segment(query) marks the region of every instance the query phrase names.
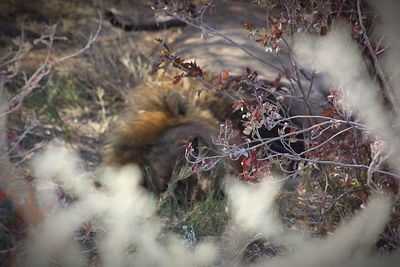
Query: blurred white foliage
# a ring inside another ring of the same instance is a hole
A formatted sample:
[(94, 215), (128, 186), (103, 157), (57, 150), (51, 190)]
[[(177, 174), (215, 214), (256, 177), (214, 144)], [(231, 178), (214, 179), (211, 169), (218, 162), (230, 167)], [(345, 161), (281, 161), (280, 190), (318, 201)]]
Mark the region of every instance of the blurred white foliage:
[[(98, 245), (102, 266), (223, 266), (230, 265), (244, 266), (240, 260), (221, 258), (219, 243), (207, 241), (199, 242), (195, 248), (189, 248), (180, 236), (162, 231), (161, 220), (155, 215), (155, 199), (140, 186), (141, 175), (137, 167), (129, 166), (120, 170), (106, 169), (101, 173), (103, 184), (102, 188), (96, 190), (77, 167), (75, 154), (63, 146), (53, 145), (35, 159), (34, 164), (38, 185), (50, 181), (58, 185), (63, 185), (76, 195), (77, 199), (67, 206), (53, 205), (51, 212), (46, 213), (44, 220), (36, 229), (32, 239), (28, 241), (28, 254), (19, 256), (25, 258), (18, 261), (21, 266), (46, 266), (53, 261), (62, 266), (85, 266), (86, 262), (80, 246), (76, 240), (76, 231), (86, 222), (94, 218), (105, 230), (104, 235), (98, 237)], [(373, 257), (371, 253), (374, 244), (388, 219), (391, 203), (388, 198), (382, 196), (372, 198), (370, 204), (353, 220), (344, 224), (329, 238), (318, 240), (309, 239), (298, 242), (291, 249), (292, 253), (282, 256), (278, 256), (268, 261), (258, 263), (257, 266), (362, 266), (368, 260), (377, 263), (392, 264), (396, 257)], [(274, 210), (274, 199), (279, 189), (279, 184), (265, 182), (253, 185), (233, 182), (226, 186), (234, 225), (242, 232), (257, 233), (261, 236), (272, 236), (274, 240), (286, 242), (288, 236), (281, 226)], [(55, 194), (52, 190), (47, 194)]]

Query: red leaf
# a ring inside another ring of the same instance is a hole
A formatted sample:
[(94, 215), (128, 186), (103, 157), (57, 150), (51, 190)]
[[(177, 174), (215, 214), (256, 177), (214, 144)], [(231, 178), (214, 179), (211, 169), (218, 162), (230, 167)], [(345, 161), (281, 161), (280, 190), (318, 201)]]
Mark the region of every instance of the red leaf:
[(241, 166), (242, 166), (244, 171), (248, 171), (246, 170), (250, 169), (251, 165), (251, 158), (246, 158), (241, 161)]
[(232, 106), (233, 112), (235, 112), (240, 109), (244, 106), (244, 100), (242, 100), (234, 102)]
[(272, 85), (272, 87), (277, 88), (278, 88), (281, 81), (281, 75), (279, 75), (274, 81)]
[(230, 76), (228, 72), (222, 72), (221, 75), (222, 79), (228, 79)]
[(178, 65), (184, 65), (184, 59), (183, 58), (175, 57), (174, 59), (174, 63)]
[(261, 113), (258, 111), (256, 111), (254, 115), (257, 122), (259, 122), (261, 119)]
[(195, 61), (194, 62), (186, 63), (182, 64), (182, 66), (186, 69), (187, 73), (186, 76), (189, 77), (201, 77), (203, 76), (203, 72), (201, 68), (197, 65)]
[(172, 83), (175, 85), (179, 83), (181, 80), (183, 76), (183, 74), (178, 75), (174, 76), (174, 79)]
[(216, 81), (214, 85), (218, 87), (218, 88), (222, 88), (224, 85), (225, 84), (221, 81), (219, 80), (217, 81)]

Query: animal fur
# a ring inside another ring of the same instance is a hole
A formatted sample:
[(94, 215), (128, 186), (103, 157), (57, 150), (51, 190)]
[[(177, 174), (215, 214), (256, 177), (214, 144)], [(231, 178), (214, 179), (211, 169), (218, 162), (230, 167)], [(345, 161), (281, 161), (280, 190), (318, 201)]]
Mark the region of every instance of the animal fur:
[[(214, 152), (215, 147), (212, 142), (212, 136), (218, 136), (219, 130), (219, 120), (215, 117), (227, 115), (218, 113), (214, 107), (215, 114), (211, 113), (211, 106), (220, 107), (222, 113), (226, 108), (227, 102), (216, 93), (211, 92), (198, 94), (192, 89), (196, 87), (193, 81), (189, 86), (181, 85), (173, 86), (170, 80), (167, 87), (164, 81), (160, 83), (156, 82), (135, 88), (129, 97), (125, 114), (110, 133), (109, 143), (104, 150), (104, 163), (109, 166), (119, 167), (129, 164), (138, 164), (145, 173), (144, 186), (158, 193), (166, 190), (172, 174), (176, 167), (185, 164), (185, 144), (192, 142), (197, 148), (204, 147), (210, 148), (209, 154)], [(196, 184), (203, 181), (190, 181)], [(198, 179), (193, 177), (189, 179)]]
[[(236, 129), (241, 129), (241, 113), (232, 113), (232, 100), (217, 92), (209, 93), (202, 92), (198, 97), (196, 89), (201, 87), (192, 82), (187, 85), (172, 86), (170, 79), (156, 82), (136, 88), (129, 98), (126, 114), (112, 133), (104, 155), (106, 165), (121, 166), (131, 163), (139, 164), (143, 170), (147, 169), (150, 174), (146, 175), (145, 186), (150, 188), (150, 183), (157, 193), (165, 190), (176, 162), (182, 159), (184, 152), (183, 145), (193, 139), (200, 140), (201, 145), (214, 147), (210, 136), (217, 136), (219, 124), (228, 119), (232, 119)], [(239, 75), (244, 73), (247, 67), (257, 71), (262, 78), (274, 81), (280, 72), (271, 65), (291, 67), (291, 62), (288, 51), (282, 51), (278, 53), (266, 53), (263, 47), (248, 38), (248, 32), (239, 30), (242, 26), (242, 22), (249, 18), (257, 25), (265, 25), (265, 10), (257, 6), (235, 1), (228, 1), (229, 4), (221, 1), (216, 3), (215, 13), (222, 12), (229, 15), (232, 20), (209, 14), (206, 22), (254, 54), (259, 60), (253, 58), (236, 46), (217, 36), (210, 35), (204, 40), (199, 40), (199, 33), (197, 29), (186, 27), (178, 39), (171, 46), (181, 58), (190, 59), (195, 58), (198, 65), (214, 74), (227, 71), (232, 75)], [(282, 103), (290, 115), (296, 115), (307, 114), (320, 115), (325, 108), (322, 103), (326, 102), (329, 81), (322, 76), (300, 72), (299, 77), (303, 87), (307, 89), (307, 108), (299, 92), (301, 88), (286, 81), (287, 86), (290, 97), (284, 97)], [(264, 129), (263, 138), (279, 136), (277, 126), (273, 129)], [(280, 152), (287, 151), (279, 149), (283, 145), (278, 142), (271, 145), (271, 149)], [(309, 126), (309, 120), (298, 119), (299, 128)], [(293, 148), (297, 152), (301, 152), (305, 145), (297, 142), (298, 147)], [(111, 23), (115, 26), (125, 29), (122, 24)], [(239, 92), (239, 98), (248, 96)]]

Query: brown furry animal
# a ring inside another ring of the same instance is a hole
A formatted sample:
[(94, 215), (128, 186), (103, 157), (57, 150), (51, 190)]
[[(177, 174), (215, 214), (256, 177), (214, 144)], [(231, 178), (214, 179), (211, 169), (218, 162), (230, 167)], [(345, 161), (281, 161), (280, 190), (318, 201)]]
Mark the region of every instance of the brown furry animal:
[[(166, 190), (174, 170), (177, 166), (181, 166), (187, 161), (184, 157), (185, 151), (184, 145), (191, 141), (197, 147), (208, 147), (212, 149), (207, 154), (214, 153), (213, 149), (212, 136), (218, 136), (219, 130), (219, 124), (217, 119), (210, 111), (210, 106), (227, 105), (216, 93), (205, 93), (200, 95), (182, 85), (173, 86), (169, 80), (169, 86), (165, 86), (165, 82), (160, 84), (155, 83), (135, 88), (128, 101), (128, 107), (124, 116), (110, 135), (110, 144), (104, 149), (104, 161), (106, 165), (118, 167), (134, 163), (139, 165), (145, 173), (144, 186), (158, 193)], [(203, 181), (197, 180), (189, 183), (204, 187)], [(195, 88), (195, 84), (191, 83), (190, 88)], [(190, 176), (189, 180), (198, 179)], [(223, 116), (227, 114), (217, 114)]]
[[(204, 86), (192, 80), (184, 80), (176, 85), (172, 85), (172, 77), (158, 77), (155, 82), (135, 88), (128, 99), (127, 109), (122, 119), (118, 123), (110, 134), (109, 145), (104, 148), (104, 163), (108, 166), (121, 167), (128, 164), (137, 164), (142, 168), (145, 177), (144, 182), (145, 187), (157, 193), (161, 193), (166, 190), (174, 172), (186, 163), (184, 145), (191, 142), (196, 150), (202, 147), (208, 147), (207, 156), (215, 155), (217, 147), (212, 143), (212, 137), (217, 137), (219, 133), (219, 125), (229, 118), (233, 123), (233, 128), (243, 131), (240, 112), (233, 113), (232, 106), (236, 98), (241, 99), (252, 98), (246, 91), (246, 85), (236, 84), (236, 78), (226, 82), (227, 88), (222, 89), (226, 94), (229, 90), (229, 97), (218, 91), (198, 91), (197, 88), (204, 88)], [(198, 190), (203, 191), (213, 185), (215, 181), (206, 175), (200, 177), (191, 173), (186, 180), (189, 191)], [(241, 172), (240, 160), (230, 163), (227, 169), (215, 176), (223, 175), (232, 170)], [(262, 130), (263, 137), (267, 138), (280, 136), (277, 127)], [(279, 141), (270, 144), (272, 150), (287, 152)], [(302, 142), (293, 143), (292, 149), (298, 152), (303, 151), (304, 147)], [(242, 143), (238, 136), (236, 140), (230, 140), (238, 144)], [(229, 89), (231, 83), (237, 85)], [(206, 80), (212, 80), (208, 76)]]
[[(163, 191), (168, 184), (176, 162), (182, 159), (184, 154), (183, 145), (189, 141), (197, 140), (201, 145), (212, 146), (211, 136), (218, 135), (218, 123), (231, 118), (235, 129), (243, 130), (240, 111), (232, 114), (232, 100), (217, 93), (203, 93), (197, 98), (195, 83), (190, 83), (188, 88), (180, 85), (176, 91), (172, 90), (171, 77), (168, 81), (158, 80), (160, 82), (136, 88), (130, 99), (129, 108), (125, 117), (112, 133), (111, 144), (105, 151), (105, 163), (109, 165), (120, 166), (130, 163), (138, 163), (143, 170), (148, 169), (145, 181), (145, 186), (149, 188), (153, 183), (156, 192)], [(178, 57), (196, 60), (197, 64), (214, 75), (223, 71), (229, 72), (231, 77), (245, 73), (247, 67), (257, 71), (260, 78), (274, 82), (284, 69), (291, 69), (293, 63), (289, 51), (282, 51), (278, 53), (266, 53), (264, 47), (249, 39), (248, 32), (238, 30), (250, 17), (255, 25), (265, 25), (265, 10), (259, 6), (239, 1), (216, 1), (215, 14), (207, 14), (206, 23), (238, 43), (240, 47), (228, 42), (218, 35), (206, 34), (207, 39), (199, 41), (199, 30), (187, 26), (171, 46)], [(325, 108), (322, 104), (327, 102), (329, 80), (312, 72), (308, 73), (300, 71), (298, 79), (302, 85), (281, 79), (287, 93), (280, 95), (284, 112), (290, 115), (321, 115)], [(111, 24), (125, 30), (140, 28), (132, 24), (132, 28), (118, 20), (118, 16), (112, 16), (110, 20)], [(279, 136), (278, 126), (271, 129), (264, 128), (260, 130), (263, 138), (275, 137)], [(278, 141), (270, 144), (271, 150), (286, 153), (288, 146)], [(299, 141), (290, 146), (294, 152), (303, 152), (304, 143)], [(247, 98), (255, 100), (244, 87), (238, 94), (238, 99)], [(299, 128), (310, 126), (311, 120), (297, 119), (294, 123), (298, 124)], [(307, 89), (307, 106), (302, 97), (303, 88)], [(257, 60), (240, 48), (245, 48), (261, 60)], [(303, 139), (301, 135), (297, 140)], [(271, 100), (277, 102), (277, 98)]]

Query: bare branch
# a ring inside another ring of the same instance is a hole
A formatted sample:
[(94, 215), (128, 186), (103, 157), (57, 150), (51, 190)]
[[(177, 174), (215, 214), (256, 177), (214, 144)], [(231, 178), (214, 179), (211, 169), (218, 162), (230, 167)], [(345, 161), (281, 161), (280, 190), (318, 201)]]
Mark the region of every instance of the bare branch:
[(360, 3), (361, 5), (361, 0), (357, 0), (357, 7), (359, 22), (360, 26), (362, 30), (364, 40), (374, 64), (378, 77), (382, 84), (382, 88), (384, 93), (384, 96), (393, 111), (397, 114), (398, 110), (399, 111), (397, 103), (395, 98), (392, 92), (393, 91), (389, 83), (386, 78), (383, 70), (380, 64), (376, 54), (372, 46), (369, 38), (367, 34), (367, 31), (363, 22)]
[[(40, 42), (47, 44), (47, 53), (46, 57), (44, 61), (41, 65), (30, 77), (25, 83), (18, 94), (13, 97), (8, 103), (8, 110), (0, 115), (0, 119), (1, 118), (21, 108), (23, 102), (26, 97), (35, 89), (41, 87), (40, 82), (51, 73), (53, 66), (62, 62), (70, 58), (78, 56), (90, 48), (96, 40), (101, 30), (102, 24), (102, 17), (100, 13), (99, 14), (100, 19), (99, 24), (95, 34), (91, 34), (85, 46), (79, 50), (75, 52), (65, 56), (58, 58), (54, 58), (53, 53), (53, 41), (58, 38), (55, 36), (56, 28), (57, 24), (50, 27), (50, 33), (46, 36), (35, 41)], [(19, 53), (18, 52), (18, 57), (9, 62), (13, 62), (19, 59)]]
[[(230, 38), (224, 34), (205, 23), (202, 22), (202, 17), (201, 15), (201, 20), (197, 20), (177, 15), (177, 14), (172, 13), (168, 13), (168, 15), (180, 20), (193, 27), (198, 29), (203, 32), (207, 29), (207, 34), (209, 33), (213, 35), (218, 36), (225, 40), (231, 44), (239, 48), (245, 53), (251, 57), (264, 64), (280, 72), (284, 71), (283, 70), (267, 61), (263, 60), (247, 49)], [(163, 3), (164, 8), (168, 8), (168, 6), (164, 4)], [(163, 9), (165, 13), (167, 9)], [(160, 4), (162, 4), (161, 1)]]
[(99, 34), (102, 28), (102, 21), (103, 21), (101, 13), (100, 12), (98, 13), (99, 17), (99, 22), (98, 27), (95, 33), (93, 34), (91, 33), (85, 46), (79, 50), (73, 53), (60, 58), (58, 58), (54, 60), (54, 64), (57, 64), (62, 62), (70, 58), (78, 56), (87, 50), (91, 48), (91, 47), (98, 37)]

